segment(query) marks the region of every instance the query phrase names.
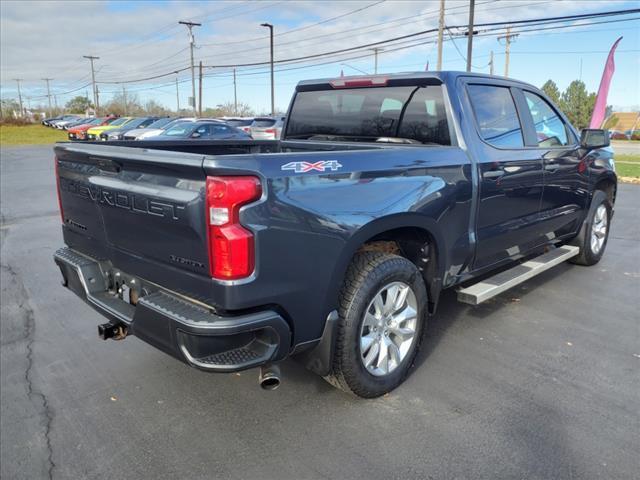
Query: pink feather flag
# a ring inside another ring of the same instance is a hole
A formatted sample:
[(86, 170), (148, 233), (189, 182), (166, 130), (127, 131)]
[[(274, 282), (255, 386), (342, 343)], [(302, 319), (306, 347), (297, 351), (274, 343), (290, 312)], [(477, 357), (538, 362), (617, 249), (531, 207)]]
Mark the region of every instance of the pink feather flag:
[(623, 37), (619, 37), (614, 43), (608, 55), (603, 74), (598, 91), (595, 104), (590, 123), (589, 128), (595, 129), (599, 129), (605, 119), (608, 92), (613, 74), (615, 70), (614, 53), (619, 43)]

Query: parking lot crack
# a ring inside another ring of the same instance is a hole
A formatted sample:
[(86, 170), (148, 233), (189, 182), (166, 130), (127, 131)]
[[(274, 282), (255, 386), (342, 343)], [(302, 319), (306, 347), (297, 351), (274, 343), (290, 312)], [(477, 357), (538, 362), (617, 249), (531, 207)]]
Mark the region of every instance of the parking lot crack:
[(26, 366), (24, 374), (24, 378), (27, 394), (27, 398), (36, 406), (41, 417), (44, 430), (43, 434), (47, 453), (47, 471), (49, 479), (53, 479), (53, 473), (56, 467), (53, 457), (53, 449), (50, 434), (51, 434), (53, 419), (53, 411), (49, 403), (46, 395), (35, 386), (33, 377), (34, 375), (34, 352), (35, 330), (35, 313), (29, 301), (28, 295), (18, 275), (10, 265), (2, 264), (0, 266), (10, 276), (11, 280), (18, 288), (19, 299), (17, 303), (18, 309), (21, 313), (24, 319), (24, 326), (23, 335), (12, 343), (14, 343), (22, 340), (26, 342)]

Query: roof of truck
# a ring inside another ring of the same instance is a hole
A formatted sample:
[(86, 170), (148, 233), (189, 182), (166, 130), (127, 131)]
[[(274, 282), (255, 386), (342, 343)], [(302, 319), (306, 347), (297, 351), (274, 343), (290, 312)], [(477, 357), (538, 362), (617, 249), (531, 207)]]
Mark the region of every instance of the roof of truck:
[(297, 88), (306, 86), (335, 83), (341, 81), (371, 80), (375, 82), (377, 80), (381, 81), (385, 80), (404, 80), (427, 79), (439, 80), (443, 82), (447, 80), (453, 80), (458, 77), (471, 77), (501, 80), (531, 86), (525, 82), (510, 78), (500, 76), (462, 71), (420, 71), (416, 72), (406, 72), (383, 74), (344, 76), (329, 78), (304, 80), (297, 83)]

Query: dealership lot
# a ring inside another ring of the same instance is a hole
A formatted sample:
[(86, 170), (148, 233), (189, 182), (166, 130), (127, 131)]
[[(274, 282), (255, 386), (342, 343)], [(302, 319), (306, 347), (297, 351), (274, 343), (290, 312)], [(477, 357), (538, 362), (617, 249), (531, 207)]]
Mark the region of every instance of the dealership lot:
[(444, 296), (438, 315), (431, 321), (414, 371), (406, 383), (386, 397), (370, 401), (347, 397), (293, 362), (284, 362), (282, 388), (270, 393), (258, 389), (256, 370), (224, 377), (193, 370), (132, 337), (123, 342), (103, 342), (97, 339), (96, 325), (104, 319), (63, 288), (51, 254), (62, 245), (56, 199), (51, 147), (20, 147), (1, 150), (0, 181), (2, 258), (1, 339), (1, 477), (6, 478), (297, 478), (633, 478), (640, 469), (637, 451), (640, 416), (640, 227), (638, 220), (640, 186), (621, 185), (608, 249), (602, 262), (593, 268), (562, 265), (478, 308), (458, 304), (452, 291)]

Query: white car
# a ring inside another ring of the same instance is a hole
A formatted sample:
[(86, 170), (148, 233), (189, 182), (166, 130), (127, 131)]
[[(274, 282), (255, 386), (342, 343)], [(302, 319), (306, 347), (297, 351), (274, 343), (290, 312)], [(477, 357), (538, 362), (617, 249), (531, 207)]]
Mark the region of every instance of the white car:
[(162, 128), (150, 129), (144, 129), (148, 131), (146, 131), (135, 138), (135, 140), (145, 140), (150, 139), (161, 134), (166, 130), (174, 126), (179, 123), (184, 122), (209, 121), (221, 122), (222, 121), (217, 119), (205, 118), (188, 117), (186, 118), (179, 118), (165, 124)]
[(251, 134), (251, 126), (254, 121), (254, 117), (221, 117), (221, 120), (225, 121), (229, 125), (238, 128), (246, 133)]
[(153, 135), (157, 135), (156, 131), (162, 132), (167, 125), (171, 124), (180, 119), (175, 117), (165, 117), (157, 120), (146, 127), (142, 128), (138, 128), (131, 130), (127, 131), (124, 135), (123, 140), (139, 140), (145, 134), (150, 132), (154, 132)]
[(280, 138), (284, 123), (285, 117), (258, 117), (260, 118), (255, 118), (250, 128), (251, 137), (256, 140), (276, 140)]

